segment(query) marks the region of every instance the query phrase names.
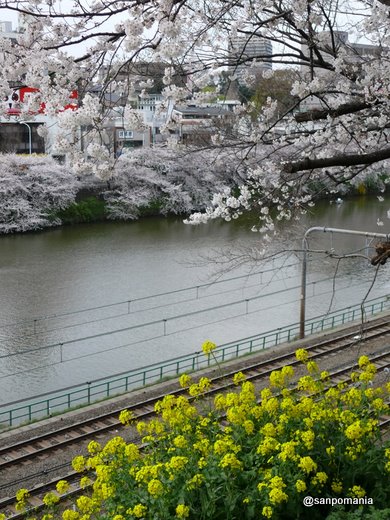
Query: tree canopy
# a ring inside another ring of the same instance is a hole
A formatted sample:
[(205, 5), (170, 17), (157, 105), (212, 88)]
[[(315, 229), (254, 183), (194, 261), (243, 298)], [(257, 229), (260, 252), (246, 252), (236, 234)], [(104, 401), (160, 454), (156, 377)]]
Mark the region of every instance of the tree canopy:
[[(191, 222), (198, 222), (219, 216), (231, 218), (252, 207), (258, 207), (266, 228), (272, 228), (269, 205), (277, 206), (279, 218), (291, 218), (295, 210), (311, 201), (313, 186), (321, 190), (339, 190), (346, 185), (361, 182), (366, 175), (375, 173), (384, 190), (390, 150), (388, 135), (390, 103), (388, 82), (390, 62), (389, 0), (241, 0), (160, 0), (108, 0), (44, 1), (2, 0), (0, 10), (4, 20), (11, 11), (18, 13), (23, 30), (15, 39), (1, 38), (0, 86), (2, 91), (8, 91), (12, 85), (23, 83), (40, 90), (39, 101), (31, 95), (30, 107), (44, 99), (47, 114), (56, 113), (69, 134), (79, 125), (96, 127), (96, 141), (89, 155), (99, 161), (108, 160), (100, 130), (105, 116), (104, 93), (116, 89), (126, 96), (132, 87), (121, 72), (141, 63), (165, 63), (163, 80), (165, 102), (179, 103), (192, 97), (197, 100), (205, 98), (204, 85), (215, 84), (218, 89), (220, 74), (228, 72), (233, 83), (239, 68), (245, 66), (246, 82), (256, 88), (259, 69), (264, 77), (272, 78), (271, 61), (273, 69), (291, 69), (294, 77), (290, 94), (294, 102), (284, 105), (272, 99), (272, 89), (257, 117), (253, 117), (253, 101), (236, 109), (234, 123), (227, 129), (217, 125), (212, 140), (213, 146), (237, 150), (240, 163), (248, 161), (247, 176), (238, 194), (225, 192), (214, 198), (213, 204), (206, 213), (194, 215)], [(61, 111), (75, 86), (79, 89), (81, 107), (74, 111)], [(256, 56), (245, 51), (255, 39), (270, 42), (273, 47), (260, 47)], [(91, 86), (100, 82), (99, 97), (90, 95)], [(232, 52), (232, 41), (241, 44), (241, 52)], [(74, 163), (80, 163), (84, 158), (73, 151)], [(144, 89), (154, 87), (149, 77)], [(174, 81), (179, 73), (182, 82)], [(63, 140), (63, 148), (71, 146)]]

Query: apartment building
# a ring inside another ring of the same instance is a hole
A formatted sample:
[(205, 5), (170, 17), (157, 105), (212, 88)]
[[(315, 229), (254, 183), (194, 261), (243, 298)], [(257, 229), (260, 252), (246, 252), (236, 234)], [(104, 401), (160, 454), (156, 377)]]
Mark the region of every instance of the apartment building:
[(231, 72), (236, 76), (239, 84), (245, 85), (247, 81), (246, 77), (249, 73), (253, 75), (261, 74), (263, 71), (272, 69), (272, 43), (254, 34), (242, 36), (244, 35), (231, 36), (228, 43), (228, 48), (230, 67)]

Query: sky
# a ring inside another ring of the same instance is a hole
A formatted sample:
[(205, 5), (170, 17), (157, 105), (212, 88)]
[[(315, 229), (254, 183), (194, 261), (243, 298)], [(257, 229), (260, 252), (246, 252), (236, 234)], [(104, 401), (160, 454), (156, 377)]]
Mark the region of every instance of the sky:
[[(356, 24), (356, 22), (362, 19), (362, 17), (357, 10), (351, 15), (341, 13), (339, 17), (340, 29), (345, 30), (348, 26), (351, 30), (351, 26)], [(13, 25), (14, 31), (19, 25), (17, 13), (8, 9), (0, 7), (0, 20), (5, 21), (11, 21)], [(57, 11), (67, 11), (71, 9), (74, 4), (73, 0), (56, 0), (55, 3)], [(66, 50), (72, 55), (77, 56), (84, 54), (87, 49), (89, 44), (77, 45), (79, 46), (70, 47)], [(363, 34), (349, 30), (349, 41), (356, 42), (367, 43), (368, 41)], [(108, 30), (112, 30), (117, 22), (122, 20), (118, 18), (110, 20), (104, 25)], [(90, 0), (85, 0), (83, 4), (90, 4)], [(351, 12), (351, 7), (349, 7), (349, 11)], [(340, 7), (340, 12), (343, 9)], [(344, 4), (340, 3), (341, 6)]]

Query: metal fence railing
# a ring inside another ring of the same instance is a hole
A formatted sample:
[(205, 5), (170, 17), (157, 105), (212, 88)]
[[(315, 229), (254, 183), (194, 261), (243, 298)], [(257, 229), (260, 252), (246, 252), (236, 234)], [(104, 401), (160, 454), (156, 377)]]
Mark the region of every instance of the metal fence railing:
[[(297, 323), (216, 347), (213, 356), (206, 355), (201, 351), (168, 360), (106, 378), (100, 379), (80, 385), (64, 388), (58, 391), (38, 395), (26, 401), (25, 399), (11, 402), (0, 406), (0, 427), (7, 427), (47, 417), (100, 400), (124, 393), (128, 390), (146, 386), (183, 373), (198, 370), (219, 362), (223, 362), (244, 355), (298, 339), (299, 335), (299, 323)], [(354, 321), (361, 317), (363, 312), (365, 317), (371, 316), (389, 310), (390, 306), (390, 296), (383, 296), (364, 303), (338, 310), (321, 317), (317, 317), (307, 320), (305, 324), (305, 334), (309, 335), (331, 329), (339, 325)]]

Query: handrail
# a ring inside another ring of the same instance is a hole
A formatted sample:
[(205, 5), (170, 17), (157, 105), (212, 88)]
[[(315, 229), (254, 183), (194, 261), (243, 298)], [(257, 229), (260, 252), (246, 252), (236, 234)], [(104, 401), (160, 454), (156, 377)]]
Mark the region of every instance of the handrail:
[[(48, 392), (34, 396), (27, 401), (23, 399), (0, 405), (0, 427), (7, 427), (34, 420), (52, 416), (52, 414), (61, 412), (126, 392), (131, 389), (144, 386), (161, 381), (165, 378), (177, 376), (184, 372), (193, 371), (210, 366), (216, 361), (221, 362), (246, 354), (272, 347), (299, 338), (300, 322), (290, 325), (221, 345), (215, 349), (212, 356), (204, 354), (200, 351), (167, 360), (161, 363), (157, 363), (131, 371), (123, 372), (107, 378), (102, 378), (80, 385), (76, 385), (60, 389), (56, 392)], [(362, 315), (362, 306), (360, 304), (335, 311), (324, 316), (317, 316), (305, 322), (305, 333), (310, 334), (331, 329), (338, 325), (353, 321)], [(364, 312), (367, 317), (390, 309), (390, 296), (385, 295), (366, 302), (364, 306)]]

